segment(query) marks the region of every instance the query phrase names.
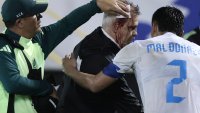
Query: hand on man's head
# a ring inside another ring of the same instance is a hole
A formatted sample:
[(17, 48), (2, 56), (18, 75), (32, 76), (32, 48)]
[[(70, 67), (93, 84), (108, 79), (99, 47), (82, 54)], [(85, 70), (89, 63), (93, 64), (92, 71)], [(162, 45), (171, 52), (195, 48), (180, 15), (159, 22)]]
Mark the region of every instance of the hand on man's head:
[(129, 11), (129, 7), (128, 9), (126, 2), (125, 4), (125, 0), (96, 0), (98, 6), (103, 12), (115, 15), (119, 15), (119, 14), (124, 16), (126, 17), (130, 16), (128, 15)]

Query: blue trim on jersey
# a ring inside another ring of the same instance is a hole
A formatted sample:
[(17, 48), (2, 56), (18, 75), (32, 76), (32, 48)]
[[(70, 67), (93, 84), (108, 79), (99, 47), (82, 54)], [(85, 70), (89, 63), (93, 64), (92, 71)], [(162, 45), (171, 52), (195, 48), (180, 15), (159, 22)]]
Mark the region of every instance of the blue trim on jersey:
[(121, 73), (116, 72), (120, 69), (120, 68), (114, 64), (112, 63), (111, 62), (108, 66), (103, 69), (103, 72), (104, 74), (113, 78), (119, 78), (123, 76), (123, 74)]

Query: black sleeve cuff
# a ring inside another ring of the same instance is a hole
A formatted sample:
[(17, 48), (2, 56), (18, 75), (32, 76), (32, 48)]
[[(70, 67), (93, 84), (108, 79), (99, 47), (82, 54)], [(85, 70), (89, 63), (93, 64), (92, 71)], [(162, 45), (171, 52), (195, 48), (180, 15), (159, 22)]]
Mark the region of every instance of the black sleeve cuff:
[(96, 0), (92, 0), (91, 3), (94, 5), (92, 6), (96, 8), (93, 9), (97, 9), (97, 13), (102, 13), (101, 9), (97, 6)]

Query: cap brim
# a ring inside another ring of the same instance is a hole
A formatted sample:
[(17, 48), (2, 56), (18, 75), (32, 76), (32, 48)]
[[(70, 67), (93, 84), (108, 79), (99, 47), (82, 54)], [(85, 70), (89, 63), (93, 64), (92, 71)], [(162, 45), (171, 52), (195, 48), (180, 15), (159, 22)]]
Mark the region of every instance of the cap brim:
[(28, 13), (32, 14), (36, 14), (43, 13), (47, 8), (48, 4), (37, 4), (32, 8), (33, 9), (29, 12)]

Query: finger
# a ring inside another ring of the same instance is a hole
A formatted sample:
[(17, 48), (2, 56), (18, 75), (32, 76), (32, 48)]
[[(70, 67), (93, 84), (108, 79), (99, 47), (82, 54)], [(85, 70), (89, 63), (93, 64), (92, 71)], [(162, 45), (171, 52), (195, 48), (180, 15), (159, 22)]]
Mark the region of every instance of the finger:
[(128, 6), (127, 8), (128, 4), (127, 4), (122, 1), (117, 1), (118, 6), (123, 10), (126, 12), (129, 12), (130, 10)]
[(71, 55), (70, 56), (69, 54), (68, 59), (71, 59)]
[(68, 55), (65, 55), (64, 59), (68, 59)]
[(124, 16), (128, 18), (129, 16), (128, 12), (125, 11), (117, 5), (115, 8), (115, 10), (111, 13), (117, 14), (117, 13)]
[(64, 59), (67, 60), (67, 59), (71, 59), (71, 54), (67, 55), (65, 55)]
[(63, 67), (65, 63), (65, 59), (67, 58), (63, 58), (62, 61), (62, 62)]
[(74, 53), (71, 53), (71, 58), (73, 58), (74, 60), (75, 56)]

